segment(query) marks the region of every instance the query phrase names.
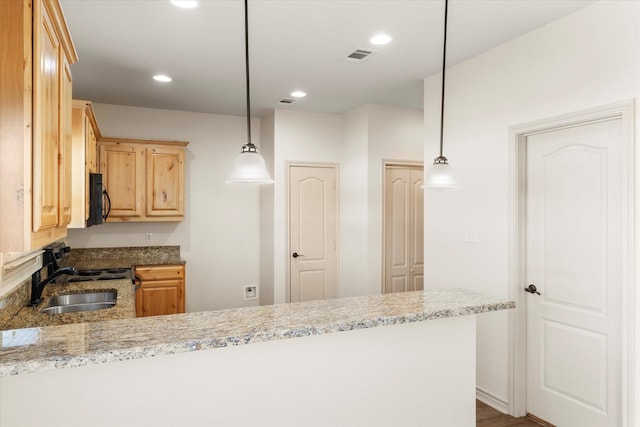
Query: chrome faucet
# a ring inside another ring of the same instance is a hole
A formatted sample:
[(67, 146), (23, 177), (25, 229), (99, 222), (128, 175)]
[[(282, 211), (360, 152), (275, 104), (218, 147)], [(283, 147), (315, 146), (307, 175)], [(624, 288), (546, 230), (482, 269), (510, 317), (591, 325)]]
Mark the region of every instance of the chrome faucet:
[(51, 274), (45, 279), (41, 281), (41, 274), (39, 270), (32, 275), (31, 300), (31, 306), (39, 304), (42, 300), (41, 296), (44, 289), (46, 285), (50, 283), (60, 276), (66, 274), (77, 274), (78, 272), (75, 268), (69, 267), (64, 267), (58, 269)]

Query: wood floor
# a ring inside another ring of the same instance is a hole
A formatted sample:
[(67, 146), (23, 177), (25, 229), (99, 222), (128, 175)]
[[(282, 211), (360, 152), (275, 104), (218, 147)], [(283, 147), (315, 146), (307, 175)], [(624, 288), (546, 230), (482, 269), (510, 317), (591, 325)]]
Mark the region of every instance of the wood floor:
[(537, 423), (526, 417), (515, 418), (511, 416), (502, 413), (481, 402), (476, 399), (476, 427), (509, 427), (513, 426), (522, 427), (540, 427), (540, 424)]

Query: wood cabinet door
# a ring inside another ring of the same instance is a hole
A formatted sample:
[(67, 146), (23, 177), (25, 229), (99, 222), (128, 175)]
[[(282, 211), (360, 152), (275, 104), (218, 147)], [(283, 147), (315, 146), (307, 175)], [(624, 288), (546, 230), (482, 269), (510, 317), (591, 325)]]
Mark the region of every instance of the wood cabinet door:
[(89, 174), (97, 172), (97, 136), (98, 132), (91, 102), (80, 100), (72, 100), (72, 194), (71, 217), (70, 228), (85, 228), (90, 212), (89, 205), (90, 201)]
[(146, 174), (147, 178), (146, 199), (146, 215), (150, 217), (182, 217), (184, 213), (184, 150), (180, 147), (152, 146), (147, 148), (146, 159)]
[(58, 223), (59, 201), (58, 191), (59, 187), (58, 173), (59, 137), (59, 124), (58, 120), (59, 102), (59, 83), (61, 47), (50, 18), (41, 1), (34, 1), (34, 15), (33, 94), (34, 98), (33, 109), (33, 196), (33, 210), (32, 227), (34, 232), (47, 228), (56, 227)]
[[(85, 119), (86, 138), (85, 142), (86, 146), (86, 163), (85, 165), (87, 172), (96, 173), (98, 169), (97, 162), (97, 140), (96, 131), (93, 126), (92, 122), (88, 116)], [(88, 187), (88, 177), (87, 179), (87, 189)]]
[(179, 279), (173, 280), (165, 280), (142, 282), (141, 286), (138, 290), (136, 296), (136, 316), (141, 317), (171, 314), (184, 313), (184, 280)]
[(85, 138), (85, 165), (84, 176), (85, 196), (84, 200), (85, 206), (85, 221), (89, 219), (90, 206), (89, 208), (90, 199), (89, 195), (90, 189), (89, 173), (98, 173), (97, 156), (97, 140), (96, 133), (89, 117), (85, 117), (85, 129), (86, 133)]
[(145, 183), (144, 178), (144, 147), (132, 144), (117, 143), (113, 144), (99, 144), (99, 152), (100, 170), (103, 175), (103, 182), (110, 197), (111, 205), (110, 218), (118, 218), (122, 220), (126, 218), (136, 219), (144, 216)]
[(71, 94), (70, 65), (78, 59), (58, 0), (0, 1), (0, 72), (1, 76), (0, 91), (0, 197), (0, 252), (20, 252), (33, 250), (66, 236), (66, 215), (61, 216), (61, 202), (67, 208), (72, 204), (60, 194), (61, 166), (68, 155), (61, 146), (61, 137), (65, 134), (68, 118), (63, 114), (71, 114), (66, 100)]
[(29, 181), (28, 176), (31, 172), (32, 108), (32, 8), (30, 3), (15, 1), (0, 1), (0, 162), (0, 252), (22, 252), (31, 250), (30, 235), (32, 227), (31, 218), (31, 202), (28, 198)]
[(60, 62), (62, 66), (60, 78), (59, 121), (60, 130), (59, 141), (59, 211), (58, 226), (66, 226), (71, 223), (72, 195), (72, 77), (69, 63), (61, 50), (61, 54)]

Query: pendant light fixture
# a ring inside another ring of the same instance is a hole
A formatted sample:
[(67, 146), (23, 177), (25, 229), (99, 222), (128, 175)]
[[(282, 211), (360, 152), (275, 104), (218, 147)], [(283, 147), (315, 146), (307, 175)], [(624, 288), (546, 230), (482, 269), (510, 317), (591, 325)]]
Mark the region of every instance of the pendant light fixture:
[(444, 25), (444, 37), (443, 50), (442, 73), (441, 104), (440, 129), (440, 147), (439, 156), (434, 159), (434, 163), (428, 171), (425, 177), (425, 182), (423, 187), (430, 188), (459, 188), (459, 187), (453, 176), (452, 171), (447, 159), (443, 154), (443, 140), (444, 118), (445, 92), (445, 79), (446, 57), (447, 26), (448, 4), (448, 0), (445, 0)]
[(241, 153), (236, 157), (233, 170), (227, 182), (230, 183), (255, 183), (264, 184), (273, 182), (266, 168), (265, 161), (258, 152), (257, 147), (251, 140), (250, 87), (249, 60), (248, 10), (248, 0), (244, 0), (245, 48), (246, 93), (246, 111), (247, 133), (247, 143), (243, 145)]

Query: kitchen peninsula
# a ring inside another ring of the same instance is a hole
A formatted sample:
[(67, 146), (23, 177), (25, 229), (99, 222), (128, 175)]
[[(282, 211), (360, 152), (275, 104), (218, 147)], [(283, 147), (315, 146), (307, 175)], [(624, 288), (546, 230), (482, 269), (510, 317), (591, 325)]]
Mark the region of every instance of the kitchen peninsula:
[[(47, 417), (47, 425), (107, 425), (226, 425), (295, 426), (326, 425), (396, 426), (407, 425), (438, 426), (446, 425), (473, 426), (475, 422), (475, 314), (514, 308), (513, 302), (465, 290), (457, 289), (379, 295), (122, 320), (4, 331), (0, 359), (0, 425), (42, 425), (42, 414), (55, 414), (70, 406), (72, 415)], [(38, 411), (29, 410), (38, 401)], [(112, 410), (103, 410), (106, 403)]]

